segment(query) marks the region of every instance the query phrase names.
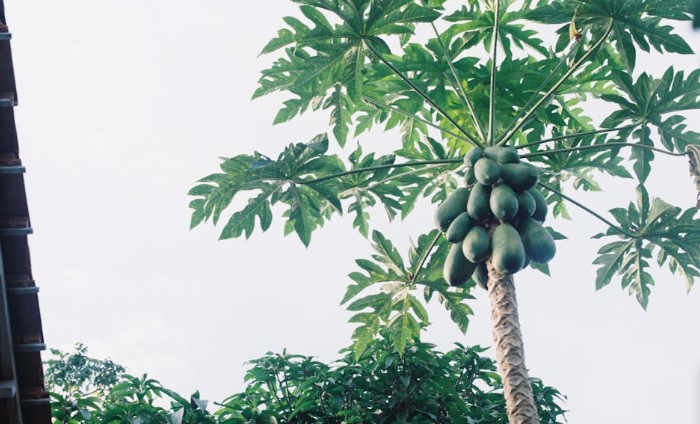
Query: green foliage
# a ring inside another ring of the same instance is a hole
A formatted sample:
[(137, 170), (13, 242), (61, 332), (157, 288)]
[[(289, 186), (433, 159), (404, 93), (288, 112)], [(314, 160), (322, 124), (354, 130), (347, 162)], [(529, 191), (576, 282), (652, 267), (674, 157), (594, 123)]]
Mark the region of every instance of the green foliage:
[[(403, 355), (394, 349), (391, 340), (380, 338), (371, 341), (358, 359), (352, 349), (346, 349), (338, 362), (327, 364), (308, 356), (270, 353), (261, 358), (250, 361), (245, 390), (226, 398), (213, 413), (207, 411), (208, 403), (197, 393), (186, 399), (149, 378), (125, 375), (108, 393), (90, 397), (53, 395), (52, 413), (54, 424), (124, 424), (143, 423), (185, 424), (354, 423), (473, 423), (506, 424), (505, 406), (500, 381), (493, 361), (480, 355), (486, 350), (478, 346), (469, 348), (459, 345), (447, 353), (436, 351), (432, 345), (411, 338)], [(563, 422), (565, 412), (561, 405), (564, 398), (556, 389), (547, 386), (537, 379), (531, 380), (543, 424), (558, 424)]]
[(52, 402), (51, 410), (54, 424), (132, 424), (136, 423), (165, 424), (217, 424), (218, 422), (207, 410), (207, 401), (201, 400), (198, 392), (192, 395), (189, 400), (164, 387), (157, 381), (146, 376), (136, 377), (124, 374), (119, 383), (105, 393), (88, 396), (75, 392), (67, 396), (51, 392)]
[(51, 349), (52, 358), (46, 361), (45, 381), (48, 389), (53, 392), (66, 395), (75, 392), (87, 393), (96, 392), (103, 392), (113, 387), (121, 377), (125, 370), (122, 366), (109, 359), (101, 360), (93, 358), (87, 355), (88, 348), (79, 342), (74, 346), (74, 352), (70, 353), (57, 349)]

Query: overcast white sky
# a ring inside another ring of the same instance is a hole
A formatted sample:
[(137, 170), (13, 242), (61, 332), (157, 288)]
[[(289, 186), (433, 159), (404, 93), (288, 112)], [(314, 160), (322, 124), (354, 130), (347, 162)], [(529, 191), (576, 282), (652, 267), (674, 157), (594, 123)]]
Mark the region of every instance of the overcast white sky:
[[(20, 106), (16, 112), (34, 236), (30, 239), (35, 276), (42, 290), (40, 299), (46, 340), (50, 347), (70, 348), (75, 342), (85, 342), (96, 356), (109, 356), (136, 374), (146, 372), (185, 395), (199, 388), (204, 398), (219, 400), (243, 388), (244, 362), (282, 348), (331, 360), (351, 341), (347, 314), (338, 304), (356, 259), (369, 255), (368, 243), (352, 231), (350, 219), (337, 219), (315, 235), (308, 250), (294, 237), (283, 238), (279, 219), (267, 234), (256, 233), (252, 239), (217, 242), (219, 230), (207, 225), (190, 232), (187, 191), (197, 179), (216, 171), (220, 157), (259, 150), (273, 157), (287, 143), (305, 141), (327, 129), (328, 117), (319, 113), (278, 127), (271, 124), (282, 97), (250, 101), (259, 73), (271, 58), (257, 58), (258, 52), (282, 25), (281, 16), (297, 14), (291, 1), (174, 0), (5, 0), (12, 37)], [(655, 273), (657, 285), (646, 313), (615, 284), (596, 294), (594, 288), (595, 268), (590, 264), (599, 245), (587, 238), (602, 228), (598, 222), (572, 208), (576, 223), (556, 222), (556, 227), (572, 238), (559, 243), (551, 280), (531, 271), (518, 274), (519, 301), (530, 372), (568, 395), (571, 423), (700, 423), (700, 294), (697, 289), (687, 296), (682, 280), (663, 271)], [(433, 323), (425, 337), (445, 350), (455, 343), (491, 345), (488, 299), (479, 291), (468, 336), (460, 335), (440, 306), (431, 307)], [(696, 199), (685, 159), (658, 158), (649, 191), (672, 203), (690, 207)], [(432, 225), (432, 207), (404, 222), (378, 226), (404, 243)], [(610, 187), (608, 193), (580, 197), (603, 211), (634, 199), (632, 184)], [(372, 143), (399, 143), (396, 133), (363, 138), (368, 150)], [(673, 59), (675, 66), (691, 68), (700, 64), (696, 56)], [(642, 63), (662, 71), (671, 59)], [(693, 46), (700, 47), (700, 35), (685, 30)]]

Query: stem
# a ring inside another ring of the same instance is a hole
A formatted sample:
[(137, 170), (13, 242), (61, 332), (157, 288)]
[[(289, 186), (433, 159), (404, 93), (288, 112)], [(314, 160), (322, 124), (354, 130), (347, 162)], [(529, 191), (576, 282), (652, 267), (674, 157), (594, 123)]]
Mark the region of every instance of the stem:
[(632, 143), (618, 142), (612, 142), (599, 145), (580, 146), (561, 149), (555, 149), (543, 151), (539, 151), (527, 154), (521, 155), (520, 158), (527, 158), (541, 156), (545, 156), (551, 154), (563, 153), (575, 151), (594, 149), (601, 149), (619, 147), (630, 147), (641, 148), (654, 151), (672, 156), (686, 156), (685, 152), (676, 153), (646, 145)]
[(318, 178), (309, 180), (297, 180), (291, 181), (297, 184), (308, 185), (322, 182), (336, 178), (340, 178), (349, 175), (367, 172), (396, 168), (416, 166), (444, 165), (464, 162), (462, 158), (455, 158), (451, 159), (442, 159), (423, 161), (414, 161), (396, 164), (389, 164), (363, 168), (354, 169), (338, 173), (332, 174)]
[(450, 116), (423, 91), (417, 86), (406, 76), (379, 53), (369, 42), (365, 42), (365, 44), (370, 51), (383, 63), (388, 67), (417, 93), (441, 115), (451, 123), (475, 145), (482, 148), (484, 147), (481, 142), (476, 139), (472, 136), (457, 123), (455, 119)]
[(491, 50), (492, 48), (491, 57), (490, 94), (489, 99), (488, 129), (487, 142), (492, 145), (495, 144), (495, 100), (496, 84), (497, 62), (497, 53), (499, 30), (499, 24), (500, 18), (499, 14), (500, 4), (500, 0), (494, 0), (494, 21)]
[(487, 263), (488, 271), (488, 291), (492, 314), (492, 328), (496, 351), (496, 356), (502, 381), (509, 424), (536, 424), (540, 423), (524, 356), (524, 345), (520, 326), (517, 301), (513, 276), (500, 274), (489, 259)]
[(593, 45), (591, 49), (584, 54), (579, 60), (574, 63), (571, 67), (557, 83), (547, 91), (543, 97), (525, 114), (518, 123), (501, 138), (499, 145), (505, 144), (523, 125), (535, 112), (573, 73), (577, 71), (580, 66), (603, 44), (612, 30), (613, 26), (613, 21), (612, 18), (602, 37)]
[(556, 141), (565, 139), (570, 138), (580, 137), (611, 132), (620, 131), (633, 128), (639, 125), (641, 125), (638, 123), (628, 125), (614, 128), (606, 129), (595, 130), (584, 132), (553, 137), (535, 142), (525, 144), (516, 146), (517, 149), (525, 148), (546, 143), (552, 141)]
[(430, 253), (433, 249), (442, 235), (442, 233), (438, 232), (432, 241), (430, 245), (424, 252), (418, 263), (418, 264), (414, 271), (410, 281), (410, 286), (414, 285), (419, 275), (422, 268)]
[(462, 135), (448, 130), (440, 127), (440, 126), (428, 120), (404, 111), (399, 108), (384, 104), (381, 103), (366, 96), (362, 96), (363, 100), (370, 103), (376, 107), (379, 108), (392, 111), (403, 115), (411, 119), (413, 119), (423, 123), (456, 138), (466, 142), (471, 143), (471, 140)]
[(282, 393), (286, 401), (289, 408), (290, 413), (294, 412), (293, 404), (288, 388), (283, 383), (279, 375), (276, 375), (276, 378), (279, 384), (281, 393)]
[(454, 87), (463, 103), (467, 108), (471, 117), (475, 128), (480, 139), (485, 140), (482, 127), (476, 115), (474, 108), (465, 91), (461, 83), (461, 81), (452, 62), (452, 60), (442, 39), (434, 23), (430, 22), (444, 56), (449, 65), (452, 74), (455, 81), (455, 83), (449, 82)]
[[(556, 74), (559, 70), (566, 62), (572, 54), (577, 51), (581, 44), (576, 44), (577, 49), (571, 49), (565, 56), (561, 58), (558, 64), (541, 84), (533, 95), (525, 105), (519, 112), (511, 123), (507, 128), (504, 134), (507, 134), (518, 122), (518, 121), (535, 100), (537, 93), (541, 92)], [(498, 144), (503, 140), (503, 137), (499, 137)]]
[(612, 228), (624, 235), (631, 238), (636, 239), (640, 236), (631, 233), (616, 225), (611, 222), (599, 214), (579, 202), (557, 190), (541, 182), (537, 184), (554, 193), (564, 199), (570, 202), (592, 215), (600, 220)]

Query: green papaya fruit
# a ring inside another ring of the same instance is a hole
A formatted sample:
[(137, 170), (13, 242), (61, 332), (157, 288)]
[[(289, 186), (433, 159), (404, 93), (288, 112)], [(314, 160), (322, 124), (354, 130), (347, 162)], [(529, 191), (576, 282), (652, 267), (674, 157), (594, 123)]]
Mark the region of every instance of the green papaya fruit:
[(466, 211), (460, 214), (457, 218), (455, 218), (449, 226), (446, 232), (446, 238), (449, 242), (453, 243), (457, 243), (461, 242), (465, 237), (474, 224), (474, 221), (469, 216)]
[(492, 217), (489, 202), (491, 187), (480, 184), (476, 184), (472, 189), (471, 193), (468, 199), (466, 210), (471, 217), (477, 221), (486, 221)]
[(532, 218), (526, 218), (519, 223), (518, 228), (527, 256), (534, 262), (545, 263), (551, 260), (554, 256), (556, 252), (556, 247), (554, 239), (548, 231), (544, 228), (540, 222)]
[(547, 203), (545, 197), (536, 189), (534, 188), (527, 191), (533, 198), (536, 206), (535, 210), (532, 215), (532, 218), (541, 222), (545, 221), (547, 214)]
[(478, 263), (472, 276), (472, 278), (476, 283), (480, 287), (488, 291), (488, 271), (487, 267), (486, 262)]
[(494, 216), (501, 221), (509, 221), (515, 217), (518, 211), (518, 198), (514, 190), (507, 184), (500, 183), (493, 187), (490, 196), (490, 209)]
[(490, 186), (494, 184), (499, 180), (500, 176), (500, 166), (494, 161), (490, 159), (484, 157), (477, 161), (474, 167), (475, 176), (478, 182), (484, 185)]
[(263, 411), (256, 419), (256, 424), (277, 424), (278, 422), (276, 418), (271, 412), (267, 411)]
[(435, 226), (443, 232), (447, 231), (449, 224), (463, 212), (465, 211), (469, 196), (470, 190), (465, 187), (460, 187), (450, 194), (442, 204), (437, 209), (435, 213)]
[(473, 168), (469, 168), (465, 173), (465, 183), (467, 186), (471, 186), (477, 183), (474, 170)]
[(519, 219), (521, 219), (532, 216), (535, 211), (536, 206), (535, 201), (532, 195), (528, 191), (525, 191), (517, 193), (518, 203), (519, 207), (516, 216)]
[(518, 152), (514, 147), (506, 146), (492, 146), (484, 149), (484, 156), (497, 162), (501, 164), (514, 163), (520, 162), (520, 158)]
[(462, 243), (462, 248), (464, 256), (470, 261), (474, 263), (479, 263), (485, 261), (489, 256), (491, 252), (491, 238), (485, 228), (481, 226), (473, 226), (466, 235)]
[(500, 274), (514, 274), (523, 268), (526, 260), (526, 254), (524, 246), (518, 231), (512, 226), (506, 223), (502, 223), (495, 228), (492, 235), (492, 249), (491, 260), (494, 267)]
[(540, 173), (538, 168), (528, 163), (521, 162), (519, 163), (515, 163), (503, 164), (501, 167), (501, 178), (516, 191), (521, 191), (528, 190), (536, 186), (539, 181)]
[(460, 244), (453, 244), (444, 263), (443, 271), (445, 280), (452, 286), (458, 286), (466, 283), (473, 273), (477, 265), (467, 260), (462, 251), (462, 248)]
[(467, 153), (464, 158), (464, 164), (469, 168), (474, 167), (477, 161), (483, 157), (484, 153), (483, 149), (477, 147), (473, 147)]

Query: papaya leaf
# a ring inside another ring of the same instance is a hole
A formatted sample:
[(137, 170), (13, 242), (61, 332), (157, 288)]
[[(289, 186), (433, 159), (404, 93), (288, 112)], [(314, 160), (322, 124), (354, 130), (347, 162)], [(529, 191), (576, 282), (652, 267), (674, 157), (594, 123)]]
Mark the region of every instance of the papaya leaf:
[[(636, 204), (631, 203), (627, 208), (617, 208), (610, 211), (622, 228), (637, 232), (637, 237), (630, 237), (617, 234), (622, 239), (605, 245), (598, 251), (599, 255), (593, 263), (601, 265), (595, 285), (599, 289), (608, 284), (615, 275), (619, 276), (623, 288), (628, 288), (630, 293), (635, 296), (642, 307), (647, 308), (651, 286), (655, 283), (648, 270), (650, 266), (649, 260), (655, 256), (659, 266), (667, 265), (672, 274), (678, 272), (684, 279), (688, 290), (692, 287), (696, 278), (700, 277), (700, 247), (697, 242), (700, 225), (697, 209), (684, 211), (657, 198), (649, 199), (644, 186), (639, 186), (637, 190), (638, 196)], [(616, 231), (608, 231), (608, 235), (612, 235)]]
[[(350, 321), (362, 324), (356, 331), (357, 337), (367, 337), (371, 334), (377, 335), (382, 328), (386, 328), (398, 352), (401, 356), (409, 341), (419, 336), (420, 331), (430, 322), (427, 309), (413, 293), (420, 286), (425, 286), (425, 301), (429, 301), (428, 291), (435, 293), (451, 314), (452, 318), (464, 332), (468, 326), (469, 316), (474, 312), (465, 302), (473, 298), (469, 292), (474, 283), (468, 284), (460, 289), (450, 287), (442, 277), (442, 267), (448, 245), (437, 229), (420, 236), (416, 245), (412, 244), (405, 261), (391, 241), (377, 231), (372, 234), (374, 253), (371, 260), (360, 259), (355, 262), (364, 272), (354, 272), (349, 275), (353, 283), (349, 285), (341, 303), (347, 305), (347, 309), (356, 313)], [(355, 339), (361, 346), (365, 343)]]
[(271, 186), (263, 191), (256, 197), (250, 198), (245, 208), (233, 214), (222, 231), (219, 239), (222, 240), (239, 237), (244, 233), (246, 238), (249, 238), (255, 227), (256, 218), (259, 220), (259, 224), (262, 231), (266, 231), (270, 226), (272, 219), (272, 213), (270, 206), (269, 198), (272, 192), (281, 188), (283, 186), (279, 185), (275, 187)]
[[(680, 35), (673, 33), (673, 27), (665, 24), (666, 20), (689, 20), (691, 12), (687, 4), (674, 0), (672, 5), (664, 0), (653, 0), (641, 2), (631, 1), (612, 2), (605, 0), (577, 0), (546, 5), (531, 11), (527, 15), (530, 19), (547, 24), (567, 24), (574, 16), (576, 25), (584, 30), (603, 26), (612, 19), (613, 23), (611, 38), (616, 44), (615, 54), (623, 60), (621, 62), (629, 72), (635, 68), (636, 48), (649, 52), (651, 48), (661, 52), (670, 52), (684, 54), (689, 54), (693, 51)], [(560, 45), (568, 33), (560, 30)]]
[(289, 144), (275, 160), (259, 153), (224, 159), (221, 165), (222, 174), (213, 174), (204, 178), (188, 194), (194, 197), (189, 206), (193, 209), (191, 225), (195, 226), (212, 219), (215, 226), (223, 212), (231, 207), (233, 200), (243, 193), (253, 192), (241, 209), (235, 209), (221, 232), (220, 239), (236, 238), (244, 235), (247, 239), (252, 234), (257, 222), (262, 231), (266, 231), (272, 223), (272, 206), (281, 202), (287, 204), (287, 209), (283, 216), (287, 218), (285, 233), (296, 232), (306, 246), (310, 241), (311, 233), (334, 213), (342, 211), (342, 205), (336, 195), (333, 183), (302, 185), (304, 179), (318, 178), (328, 174), (345, 171), (345, 166), (336, 155), (327, 155), (328, 141), (326, 135), (319, 135), (307, 143)]
[(383, 35), (412, 34), (414, 23), (434, 21), (441, 14), (433, 8), (419, 5), (412, 0), (393, 0), (365, 1), (354, 3), (313, 0), (298, 0), (301, 12), (310, 24), (294, 17), (283, 18), (289, 27), (279, 31), (277, 36), (268, 43), (263, 50), (263, 54), (275, 52), (286, 47), (283, 57), (276, 60), (271, 67), (263, 71), (254, 98), (278, 91), (288, 91), (296, 97), (286, 100), (273, 123), (285, 122), (320, 103), (326, 108), (332, 108), (332, 122), (336, 139), (341, 146), (345, 144), (352, 115), (356, 111), (355, 103), (359, 101), (364, 89), (366, 68), (372, 66), (366, 59), (366, 54), (363, 44), (368, 41), (388, 47), (379, 37)]

